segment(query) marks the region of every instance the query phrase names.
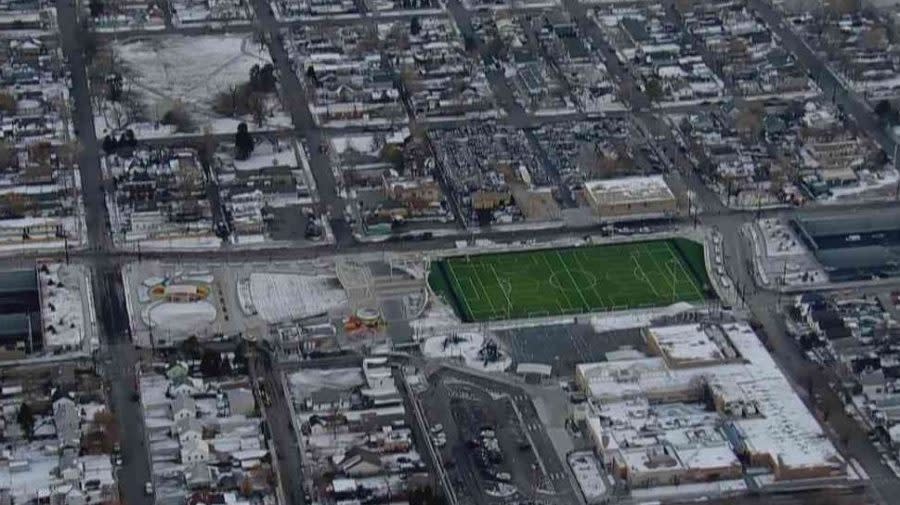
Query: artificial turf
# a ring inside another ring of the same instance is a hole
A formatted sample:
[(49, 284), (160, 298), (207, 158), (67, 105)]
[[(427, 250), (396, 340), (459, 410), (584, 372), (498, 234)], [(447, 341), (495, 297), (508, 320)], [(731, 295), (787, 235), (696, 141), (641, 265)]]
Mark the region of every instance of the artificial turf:
[(673, 239), (620, 244), (453, 257), (440, 260), (434, 264), (429, 280), (433, 289), (449, 301), (463, 320), (469, 322), (631, 309), (666, 305), (680, 301), (695, 302), (708, 298), (709, 292), (702, 247), (697, 243), (682, 239)]

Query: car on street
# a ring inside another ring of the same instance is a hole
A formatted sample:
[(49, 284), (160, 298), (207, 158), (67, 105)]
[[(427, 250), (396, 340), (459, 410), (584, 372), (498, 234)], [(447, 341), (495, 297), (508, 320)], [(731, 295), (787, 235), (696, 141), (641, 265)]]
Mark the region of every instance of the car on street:
[(152, 482), (148, 481), (146, 482), (145, 483), (144, 490), (146, 495), (151, 496), (149, 495), (153, 495), (154, 490)]

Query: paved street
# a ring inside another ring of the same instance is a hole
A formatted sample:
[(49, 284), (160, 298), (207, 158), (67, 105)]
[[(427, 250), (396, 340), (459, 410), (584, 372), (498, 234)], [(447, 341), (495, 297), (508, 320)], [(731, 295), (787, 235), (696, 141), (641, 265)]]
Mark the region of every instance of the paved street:
[(268, 2), (264, 0), (253, 0), (252, 4), (260, 24), (265, 32), (272, 60), (276, 68), (283, 93), (282, 99), (291, 116), (298, 136), (306, 141), (311, 168), (317, 187), (317, 192), (324, 208), (330, 217), (329, 221), (338, 247), (346, 246), (352, 242), (352, 233), (344, 218), (345, 202), (338, 194), (335, 180), (328, 160), (323, 148), (324, 141), (321, 129), (316, 125), (309, 109), (305, 91), (292, 67), (280, 34), (280, 25), (271, 13)]
[(825, 97), (834, 97), (834, 101), (851, 117), (859, 128), (864, 130), (875, 139), (888, 154), (892, 155), (896, 146), (896, 138), (884, 129), (875, 116), (856, 93), (846, 88), (837, 78), (826, 62), (813, 52), (800, 36), (792, 31), (782, 15), (768, 2), (764, 0), (749, 0), (749, 4), (771, 28), (773, 32), (780, 38), (784, 47), (796, 55), (801, 63), (809, 70), (821, 89)]
[(250, 364), (251, 378), (256, 386), (265, 388), (272, 403), (264, 407), (270, 434), (277, 452), (277, 462), (280, 472), (283, 495), (289, 505), (306, 505), (304, 494), (300, 486), (303, 481), (301, 457), (299, 447), (290, 417), (289, 399), (282, 394), (281, 370), (278, 366), (274, 366), (266, 352), (257, 352)]
[[(756, 287), (749, 265), (749, 245), (740, 232), (742, 224), (759, 216), (806, 216), (836, 212), (836, 206), (757, 211), (729, 211), (699, 179), (660, 116), (636, 85), (628, 68), (617, 61), (583, 4), (574, 0), (563, 0), (563, 6), (574, 15), (580, 29), (605, 57), (609, 69), (644, 128), (660, 134), (653, 147), (672, 160), (672, 174), (679, 174), (685, 185), (697, 195), (702, 209), (699, 215), (702, 224), (719, 229), (724, 239), (728, 272), (738, 286), (746, 291), (747, 310), (762, 324), (778, 362), (809, 404), (818, 400), (820, 409), (829, 413), (828, 424), (847, 455), (859, 461), (872, 478), (873, 492), (883, 503), (892, 503), (891, 497), (900, 496), (900, 482), (880, 460), (880, 456), (856, 422), (844, 413), (843, 407), (816, 366), (809, 362), (786, 334), (777, 293)], [(81, 147), (78, 155), (90, 248), (70, 253), (72, 260), (93, 267), (93, 290), (100, 323), (102, 354), (111, 388), (110, 401), (121, 425), (123, 466), (120, 474), (123, 502), (132, 505), (151, 503), (142, 487), (151, 478), (139, 402), (134, 401), (136, 354), (130, 342), (127, 311), (119, 268), (124, 262), (136, 260), (136, 252), (113, 250), (109, 236), (102, 178), (99, 169), (99, 146), (95, 137), (80, 29), (73, 2), (57, 0), (62, 45), (71, 71), (74, 124)], [(306, 142), (318, 193), (335, 235), (336, 246), (289, 246), (268, 250), (229, 249), (179, 253), (142, 253), (143, 258), (178, 261), (217, 262), (296, 260), (340, 253), (352, 254), (372, 251), (374, 245), (354, 242), (350, 227), (343, 218), (345, 205), (322, 146), (332, 129), (317, 127), (309, 110), (305, 91), (293, 70), (280, 35), (280, 29), (291, 24), (275, 21), (265, 0), (253, 0), (252, 4), (270, 48), (283, 91), (283, 99), (295, 125), (294, 133)], [(751, 5), (811, 73), (827, 97), (831, 95), (858, 126), (872, 135), (890, 155), (897, 140), (882, 128), (874, 114), (851, 92), (845, 89), (826, 66), (781, 19), (781, 15), (762, 0), (749, 0)], [(265, 408), (279, 456), (285, 496), (292, 505), (306, 504), (297, 484), (302, 478), (301, 459), (294, 434), (289, 425), (288, 408), (280, 390), (279, 369), (258, 357), (253, 366), (253, 377), (270, 391), (273, 404)], [(508, 115), (503, 121), (520, 128), (534, 128), (544, 123), (588, 119), (581, 113), (536, 118), (517, 104), (503, 75), (490, 70), (488, 77), (495, 96)], [(504, 241), (559, 239), (600, 231), (599, 225), (584, 228), (510, 232), (482, 231), (476, 237)], [(466, 236), (461, 230), (460, 236), (418, 241), (389, 241), (376, 246), (381, 251), (422, 251), (454, 247), (454, 241)], [(451, 0), (447, 6), (465, 36), (473, 37), (470, 15), (457, 0)], [(36, 258), (64, 258), (63, 250), (56, 253), (26, 253), (0, 260), (5, 267), (33, 263)], [(254, 29), (252, 25), (240, 28), (206, 29), (175, 29), (168, 16), (166, 33), (205, 34)], [(900, 207), (897, 202), (875, 202), (840, 206), (842, 212)], [(457, 127), (463, 120), (452, 119), (435, 124), (439, 128)], [(779, 497), (765, 502), (806, 503), (800, 499)], [(683, 112), (708, 106), (673, 107), (669, 112)], [(856, 503), (857, 495), (842, 496), (837, 503)], [(360, 18), (344, 21), (315, 21), (310, 23), (360, 22)], [(187, 137), (163, 142), (179, 143), (198, 139)], [(732, 503), (758, 503), (749, 497)], [(682, 219), (677, 224), (690, 226), (690, 219)], [(117, 34), (121, 38), (140, 34), (136, 33)], [(609, 112), (610, 116), (634, 112)], [(341, 132), (362, 131), (351, 127)]]

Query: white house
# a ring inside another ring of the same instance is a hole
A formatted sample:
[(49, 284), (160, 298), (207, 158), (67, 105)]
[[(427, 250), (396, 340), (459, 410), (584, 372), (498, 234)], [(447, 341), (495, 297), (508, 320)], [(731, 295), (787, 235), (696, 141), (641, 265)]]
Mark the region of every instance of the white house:
[(176, 396), (171, 405), (172, 415), (172, 419), (177, 422), (182, 419), (187, 419), (196, 417), (196, 405), (194, 399), (190, 396), (186, 394), (180, 394)]
[(187, 441), (200, 440), (202, 437), (202, 428), (201, 424), (197, 419), (191, 418), (187, 418), (177, 421), (174, 425), (175, 431), (174, 435), (178, 438), (179, 443), (183, 446)]
[(199, 439), (192, 439), (181, 443), (181, 462), (185, 465), (190, 465), (201, 462), (205, 462), (209, 460), (209, 447), (207, 442)]

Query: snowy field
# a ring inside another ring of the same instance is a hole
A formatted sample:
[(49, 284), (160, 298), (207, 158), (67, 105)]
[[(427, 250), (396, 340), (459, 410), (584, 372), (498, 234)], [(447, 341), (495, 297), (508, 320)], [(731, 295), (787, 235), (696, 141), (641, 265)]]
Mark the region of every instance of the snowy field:
[(468, 367), (491, 372), (502, 372), (511, 366), (513, 360), (505, 353), (501, 352), (500, 359), (495, 362), (487, 363), (478, 355), (485, 342), (485, 338), (482, 334), (475, 332), (463, 332), (458, 334), (432, 337), (425, 340), (422, 347), (422, 352), (424, 356), (432, 358), (461, 358)]
[[(270, 114), (262, 128), (257, 128), (250, 117), (234, 118), (218, 116), (211, 108), (216, 95), (248, 81), (251, 67), (271, 63), (267, 49), (254, 42), (252, 35), (224, 34), (212, 36), (190, 36), (143, 37), (126, 41), (114, 46), (116, 56), (130, 71), (127, 86), (137, 91), (144, 106), (148, 121), (127, 125), (135, 130), (137, 138), (156, 138), (175, 135), (173, 127), (154, 123), (179, 100), (196, 123), (196, 134), (208, 126), (215, 133), (230, 133), (236, 131), (237, 125), (244, 120), (252, 130), (268, 130), (291, 127), (290, 117), (283, 111), (274, 94), (269, 97)], [(95, 116), (95, 128), (99, 137), (119, 127), (109, 114), (101, 113)]]
[(41, 293), (42, 317), (46, 350), (63, 351), (87, 350), (84, 344), (97, 345), (95, 336), (85, 343), (85, 335), (94, 335), (86, 325), (85, 311), (89, 294), (86, 292), (85, 275), (78, 267), (59, 264), (47, 264), (45, 272), (43, 268), (39, 269), (39, 280)]
[(272, 323), (301, 318), (330, 311), (344, 305), (347, 300), (345, 292), (338, 284), (336, 278), (316, 275), (305, 275), (285, 273), (252, 273), (249, 278), (249, 293), (252, 306), (263, 320)]
[(308, 395), (313, 392), (325, 389), (347, 390), (364, 385), (365, 381), (360, 368), (347, 368), (345, 369), (306, 369), (291, 373), (288, 377), (291, 390), (295, 397)]
[(216, 319), (217, 311), (213, 305), (205, 300), (186, 303), (164, 302), (149, 305), (142, 310), (142, 320), (148, 327), (164, 331), (168, 334), (180, 336), (201, 333)]

